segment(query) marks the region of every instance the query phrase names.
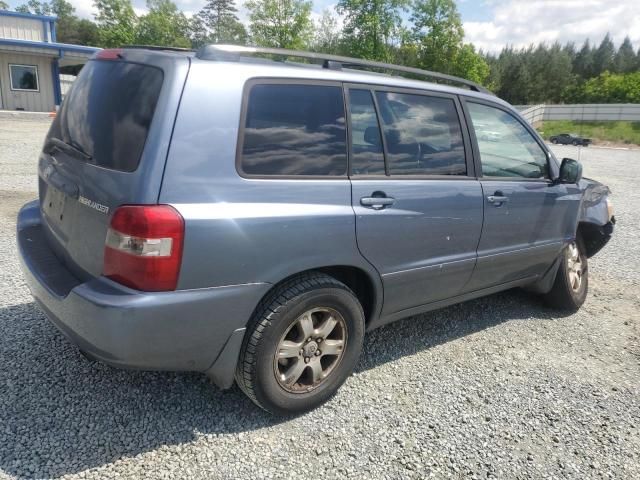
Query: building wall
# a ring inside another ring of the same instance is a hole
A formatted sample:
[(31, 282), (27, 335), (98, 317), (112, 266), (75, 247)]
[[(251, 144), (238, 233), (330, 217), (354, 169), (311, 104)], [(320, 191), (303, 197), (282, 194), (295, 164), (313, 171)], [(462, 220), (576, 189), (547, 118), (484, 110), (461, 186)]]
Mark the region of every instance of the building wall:
[[(18, 53), (12, 53), (0, 52), (0, 78), (1, 108), (9, 110), (23, 109), (27, 111), (32, 111), (49, 112), (55, 110), (55, 103), (53, 87), (52, 69), (51, 64), (53, 58), (49, 56), (29, 55)], [(12, 91), (10, 81), (9, 64), (32, 65), (37, 66), (39, 92)]]
[(43, 38), (45, 34), (45, 27), (40, 19), (33, 19), (10, 16), (0, 16), (0, 38), (18, 39), (22, 40), (41, 41), (49, 41), (49, 38)]

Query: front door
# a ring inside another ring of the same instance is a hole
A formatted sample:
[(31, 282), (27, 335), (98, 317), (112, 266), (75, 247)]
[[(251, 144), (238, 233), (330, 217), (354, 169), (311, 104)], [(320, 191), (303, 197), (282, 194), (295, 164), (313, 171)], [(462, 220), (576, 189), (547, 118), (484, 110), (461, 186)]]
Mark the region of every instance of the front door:
[[(513, 114), (500, 106), (468, 100), (466, 106), (477, 141), (477, 155), (480, 161), (481, 182), (484, 198), (484, 226), (478, 249), (478, 262), (468, 289), (474, 290), (541, 275), (549, 268), (568, 240), (574, 236), (579, 202), (578, 188), (574, 185), (554, 184), (551, 179), (551, 159), (546, 149), (526, 126)], [(486, 135), (486, 130), (492, 131), (492, 136)]]
[(352, 202), (356, 217), (357, 240), (360, 251), (381, 274), (384, 286), (384, 314), (390, 314), (460, 294), (470, 278), (476, 261), (476, 250), (482, 226), (482, 189), (474, 174), (469, 142), (461, 125), (460, 105), (454, 96), (433, 93), (367, 88), (352, 86), (347, 91), (349, 110)]

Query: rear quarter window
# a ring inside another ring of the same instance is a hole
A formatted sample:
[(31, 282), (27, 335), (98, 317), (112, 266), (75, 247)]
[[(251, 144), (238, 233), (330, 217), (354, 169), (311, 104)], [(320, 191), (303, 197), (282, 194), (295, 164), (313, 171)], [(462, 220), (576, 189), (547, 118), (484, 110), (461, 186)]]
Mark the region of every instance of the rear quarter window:
[(345, 176), (347, 171), (346, 137), (344, 105), (342, 90), (340, 86), (297, 84), (269, 84), (253, 84), (249, 91), (243, 128), (240, 167), (242, 173), (257, 176)]

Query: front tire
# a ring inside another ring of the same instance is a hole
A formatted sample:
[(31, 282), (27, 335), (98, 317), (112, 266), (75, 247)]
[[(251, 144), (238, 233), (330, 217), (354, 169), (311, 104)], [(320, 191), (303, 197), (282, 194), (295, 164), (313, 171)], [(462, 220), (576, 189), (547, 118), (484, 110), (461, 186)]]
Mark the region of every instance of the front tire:
[(554, 284), (550, 292), (545, 295), (546, 302), (552, 307), (567, 311), (575, 312), (580, 308), (586, 299), (588, 291), (588, 265), (583, 242), (578, 238), (566, 247), (564, 251)]
[(276, 415), (296, 414), (315, 408), (326, 401), (336, 392), (352, 371), (359, 357), (364, 336), (364, 315), (362, 307), (354, 293), (345, 285), (332, 277), (318, 272), (301, 275), (288, 280), (276, 288), (261, 302), (249, 324), (236, 372), (236, 382), (246, 395), (260, 407)]

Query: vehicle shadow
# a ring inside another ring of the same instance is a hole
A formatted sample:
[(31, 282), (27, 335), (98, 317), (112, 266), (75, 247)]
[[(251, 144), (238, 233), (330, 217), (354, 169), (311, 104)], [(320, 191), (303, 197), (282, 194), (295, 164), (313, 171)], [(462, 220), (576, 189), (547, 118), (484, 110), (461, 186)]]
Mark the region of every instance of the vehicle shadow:
[[(273, 417), (256, 407), (235, 387), (226, 392), (212, 387), (203, 375), (118, 370), (86, 359), (46, 319), (33, 302), (0, 309), (0, 470), (18, 477), (56, 477), (104, 465), (119, 459), (155, 450), (161, 446), (181, 444), (193, 441), (201, 434), (225, 434), (262, 429), (287, 420)], [(362, 371), (505, 322), (534, 316), (539, 319), (556, 319), (555, 312), (545, 309), (532, 295), (516, 290), (473, 301), (384, 326), (367, 335), (358, 371)]]

